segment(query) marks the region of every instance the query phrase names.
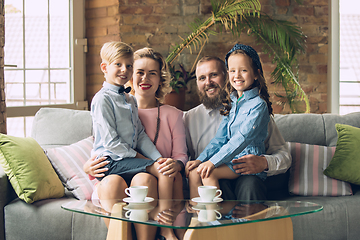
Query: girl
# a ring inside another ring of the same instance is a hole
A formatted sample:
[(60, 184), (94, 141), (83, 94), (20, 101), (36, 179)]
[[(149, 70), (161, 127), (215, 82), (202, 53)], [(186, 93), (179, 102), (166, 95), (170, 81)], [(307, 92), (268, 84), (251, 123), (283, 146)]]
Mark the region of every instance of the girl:
[[(226, 55), (225, 60), (229, 78), (225, 86), (227, 94), (223, 99), (223, 107), (220, 112), (224, 117), (215, 136), (200, 155), (197, 160), (188, 162), (186, 168), (189, 173), (190, 196), (194, 197), (198, 196), (197, 189), (199, 185), (219, 186), (219, 179), (234, 179), (240, 177), (233, 168), (232, 160), (248, 154), (260, 155), (265, 153), (264, 141), (267, 135), (267, 127), (272, 113), (272, 109), (262, 68), (258, 54), (252, 47), (240, 44), (236, 44)], [(264, 180), (267, 174), (263, 172), (255, 175)]]

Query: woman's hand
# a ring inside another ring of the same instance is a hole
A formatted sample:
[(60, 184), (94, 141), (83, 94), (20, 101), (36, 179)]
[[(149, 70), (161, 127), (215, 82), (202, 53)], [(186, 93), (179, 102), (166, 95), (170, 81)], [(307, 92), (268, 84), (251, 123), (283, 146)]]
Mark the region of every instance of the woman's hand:
[(189, 161), (186, 163), (185, 172), (186, 177), (190, 176), (189, 175), (189, 172), (197, 167), (201, 164), (201, 161), (199, 160), (192, 160), (194, 161)]
[(177, 173), (181, 171), (181, 165), (178, 161), (171, 158), (161, 158), (156, 161), (160, 164), (158, 168), (159, 172), (160, 173), (161, 173), (170, 177), (174, 177)]
[(105, 176), (104, 172), (108, 171), (108, 168), (103, 168), (111, 161), (105, 160), (108, 158), (106, 157), (101, 157), (95, 160), (96, 156), (94, 156), (91, 158), (84, 164), (83, 169), (85, 173), (90, 175), (94, 177), (103, 177)]
[(201, 163), (198, 167), (197, 171), (200, 175), (202, 179), (209, 177), (209, 176), (211, 172), (215, 167), (212, 162), (208, 161)]

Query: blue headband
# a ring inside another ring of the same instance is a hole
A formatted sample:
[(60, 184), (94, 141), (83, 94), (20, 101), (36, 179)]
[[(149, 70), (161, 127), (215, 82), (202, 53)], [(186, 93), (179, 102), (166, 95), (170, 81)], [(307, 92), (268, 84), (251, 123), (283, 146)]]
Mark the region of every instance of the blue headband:
[(237, 50), (242, 50), (249, 56), (250, 56), (254, 64), (256, 65), (257, 69), (262, 69), (262, 66), (259, 57), (257, 53), (251, 46), (240, 44), (235, 44), (235, 46), (226, 54), (225, 61), (226, 66), (228, 69), (228, 59), (231, 53)]

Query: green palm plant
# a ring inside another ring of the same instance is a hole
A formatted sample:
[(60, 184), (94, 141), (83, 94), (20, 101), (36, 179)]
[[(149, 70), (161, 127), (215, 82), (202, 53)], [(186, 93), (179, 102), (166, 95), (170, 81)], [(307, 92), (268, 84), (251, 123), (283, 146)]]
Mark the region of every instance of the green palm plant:
[[(192, 33), (184, 39), (180, 44), (176, 45), (165, 61), (171, 65), (184, 49), (188, 49), (192, 52), (198, 50), (198, 58), (204, 46), (209, 40), (209, 36), (218, 34), (211, 29), (216, 25), (220, 25), (227, 31), (231, 31), (234, 35), (239, 36), (244, 32), (255, 37), (258, 44), (262, 44), (262, 51), (273, 57), (273, 62), (276, 66), (272, 74), (275, 84), (281, 84), (285, 91), (285, 95), (276, 94), (287, 102), (293, 112), (297, 112), (297, 105), (300, 101), (304, 101), (306, 106), (305, 112), (310, 112), (310, 107), (308, 98), (298, 82), (297, 65), (297, 55), (305, 50), (305, 37), (299, 27), (287, 21), (273, 19), (269, 16), (261, 12), (261, 5), (259, 0), (211, 0), (212, 8), (212, 15), (203, 22), (197, 20), (190, 25)], [(196, 59), (190, 72), (193, 72), (197, 59)], [(303, 2), (300, 0), (296, 0), (299, 4)]]

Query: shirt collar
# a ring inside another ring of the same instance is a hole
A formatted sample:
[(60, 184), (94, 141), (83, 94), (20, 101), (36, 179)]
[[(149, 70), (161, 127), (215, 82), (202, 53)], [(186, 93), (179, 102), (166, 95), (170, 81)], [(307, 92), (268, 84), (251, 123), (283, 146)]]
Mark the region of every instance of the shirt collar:
[(206, 112), (209, 116), (211, 116), (218, 113), (221, 108), (221, 106), (217, 108), (213, 109), (209, 109), (207, 108), (202, 104)]
[[(109, 83), (105, 81), (103, 83), (103, 88), (113, 91), (117, 93), (118, 93), (120, 87)], [(122, 94), (124, 94), (123, 92)]]
[(207, 110), (209, 115), (212, 116), (216, 114), (220, 111), (220, 108), (215, 108), (217, 109), (209, 109)]
[[(244, 95), (243, 99), (248, 100), (253, 98), (259, 96), (259, 90), (256, 86), (255, 88), (253, 88), (249, 90), (243, 92), (243, 96)], [(234, 102), (236, 102), (238, 98), (237, 96), (237, 92), (235, 91), (233, 91), (230, 95), (231, 100)]]

